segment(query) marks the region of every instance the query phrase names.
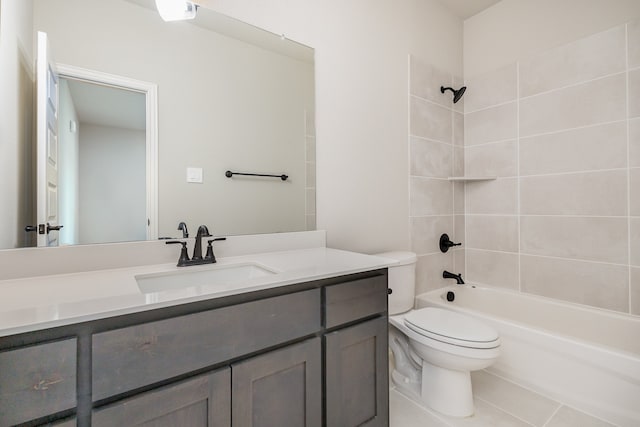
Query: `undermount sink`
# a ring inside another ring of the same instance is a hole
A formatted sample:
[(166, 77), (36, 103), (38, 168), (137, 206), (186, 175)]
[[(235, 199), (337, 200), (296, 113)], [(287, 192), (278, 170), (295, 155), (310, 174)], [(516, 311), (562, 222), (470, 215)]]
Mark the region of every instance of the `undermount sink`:
[(221, 291), (231, 289), (252, 279), (276, 274), (276, 272), (257, 264), (248, 263), (225, 266), (217, 266), (207, 269), (190, 270), (191, 266), (182, 271), (163, 273), (158, 273), (135, 276), (140, 291), (145, 294), (193, 287), (205, 287), (212, 291)]

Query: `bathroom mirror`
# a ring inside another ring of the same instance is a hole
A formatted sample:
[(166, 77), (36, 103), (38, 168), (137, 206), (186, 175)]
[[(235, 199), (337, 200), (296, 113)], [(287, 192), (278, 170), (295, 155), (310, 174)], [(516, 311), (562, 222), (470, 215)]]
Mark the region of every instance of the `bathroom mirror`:
[[(145, 188), (157, 188), (153, 195), (157, 208), (155, 238), (183, 236), (177, 229), (179, 222), (187, 223), (192, 237), (200, 224), (206, 224), (214, 235), (257, 234), (315, 229), (315, 181), (314, 76), (313, 49), (201, 7), (194, 21), (164, 22), (157, 13), (153, 0), (2, 0), (0, 34), (3, 43), (0, 59), (0, 88), (16, 88), (10, 96), (2, 98), (2, 112), (14, 111), (13, 116), (0, 120), (15, 127), (10, 133), (3, 129), (2, 141), (5, 158), (0, 165), (5, 177), (0, 185), (0, 214), (4, 223), (0, 236), (0, 249), (35, 246), (34, 233), (26, 233), (23, 228), (35, 222), (36, 203), (35, 122), (35, 50), (36, 31), (46, 31), (56, 64), (148, 83), (157, 86), (157, 182)], [(92, 228), (111, 227), (115, 213), (132, 209), (128, 203), (118, 205), (108, 190), (92, 192), (103, 204), (103, 217)], [(117, 175), (130, 157), (114, 153), (100, 157), (103, 168)], [(76, 132), (81, 138), (94, 123), (84, 122), (80, 113), (77, 119), (59, 123), (59, 128)], [(61, 239), (62, 243), (75, 244), (130, 240), (137, 238), (115, 237), (112, 231), (95, 240)], [(250, 173), (288, 175), (287, 179), (233, 175), (232, 179), (225, 176), (227, 170)], [(98, 175), (97, 167), (91, 167), (94, 180), (110, 182), (114, 179)], [(147, 215), (140, 226), (154, 228)], [(86, 179), (80, 179), (77, 186), (81, 189)], [(80, 189), (79, 206), (83, 203)]]

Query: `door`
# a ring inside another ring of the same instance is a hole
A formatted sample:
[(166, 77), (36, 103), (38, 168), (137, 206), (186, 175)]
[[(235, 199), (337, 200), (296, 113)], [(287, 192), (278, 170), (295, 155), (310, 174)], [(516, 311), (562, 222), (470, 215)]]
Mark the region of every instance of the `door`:
[(58, 224), (58, 82), (58, 76), (46, 33), (38, 32), (37, 59), (36, 69), (37, 87), (36, 95), (37, 109), (37, 201), (37, 227), (28, 227), (27, 231), (34, 231), (38, 233), (37, 246), (58, 246), (58, 231), (62, 226)]
[(225, 368), (218, 371), (137, 395), (106, 407), (94, 410), (92, 417), (92, 425), (99, 427), (144, 426), (149, 427), (231, 427), (230, 412), (230, 368)]
[(354, 427), (359, 426), (377, 427), (388, 426), (388, 342), (387, 333), (388, 324), (386, 316), (349, 327), (326, 335), (326, 426)]
[(276, 426), (297, 427), (320, 427), (322, 422), (321, 342), (319, 338), (314, 338), (307, 341), (264, 354), (232, 365), (232, 417), (234, 427), (272, 427)]

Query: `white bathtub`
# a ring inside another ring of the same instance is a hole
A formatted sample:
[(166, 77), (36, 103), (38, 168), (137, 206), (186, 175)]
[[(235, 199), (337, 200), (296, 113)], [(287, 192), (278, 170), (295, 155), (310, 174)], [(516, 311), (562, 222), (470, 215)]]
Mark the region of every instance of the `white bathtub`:
[[(465, 285), (448, 287), (419, 295), (416, 299), (416, 308), (435, 306), (462, 312), (480, 318), (499, 332), (502, 340), (502, 353), (496, 364), (487, 370), (575, 408), (622, 426), (640, 426), (640, 318), (506, 290)], [(448, 291), (455, 292), (454, 302), (448, 302), (446, 296)]]

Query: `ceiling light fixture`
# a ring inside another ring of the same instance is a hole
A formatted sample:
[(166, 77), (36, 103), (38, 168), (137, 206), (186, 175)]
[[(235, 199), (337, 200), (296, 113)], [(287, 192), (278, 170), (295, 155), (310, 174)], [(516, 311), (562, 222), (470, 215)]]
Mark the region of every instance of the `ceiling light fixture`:
[(185, 0), (155, 0), (157, 9), (160, 15), (164, 21), (170, 21), (194, 19), (197, 11), (197, 5), (191, 1)]

